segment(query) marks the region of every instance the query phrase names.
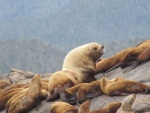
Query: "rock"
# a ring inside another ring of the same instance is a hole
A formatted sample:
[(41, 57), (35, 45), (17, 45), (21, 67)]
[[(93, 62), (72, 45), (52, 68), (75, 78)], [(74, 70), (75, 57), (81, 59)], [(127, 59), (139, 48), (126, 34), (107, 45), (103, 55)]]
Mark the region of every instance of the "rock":
[[(35, 74), (36, 74), (38, 73), (29, 72), (31, 71), (21, 70), (16, 69), (12, 68), (14, 69), (10, 69), (10, 71), (8, 75), (7, 76), (12, 83), (30, 83), (31, 80)], [(45, 74), (41, 74), (41, 78), (45, 79), (50, 77), (52, 74), (53, 73), (47, 73)]]

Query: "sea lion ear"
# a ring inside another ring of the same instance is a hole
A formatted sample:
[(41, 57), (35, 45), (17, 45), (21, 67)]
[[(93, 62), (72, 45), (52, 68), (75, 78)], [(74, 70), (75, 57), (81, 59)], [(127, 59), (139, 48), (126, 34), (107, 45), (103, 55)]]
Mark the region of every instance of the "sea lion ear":
[(97, 45), (96, 47), (95, 45), (92, 49), (95, 51), (98, 49)]
[(76, 108), (72, 108), (70, 109), (66, 110), (62, 113), (78, 113), (78, 109)]

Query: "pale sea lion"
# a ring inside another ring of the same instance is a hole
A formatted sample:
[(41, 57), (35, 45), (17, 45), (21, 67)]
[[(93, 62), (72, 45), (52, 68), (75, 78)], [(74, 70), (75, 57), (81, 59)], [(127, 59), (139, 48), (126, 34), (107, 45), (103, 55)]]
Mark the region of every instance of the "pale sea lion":
[(49, 92), (49, 96), (47, 100), (53, 100), (58, 98), (59, 96), (64, 90), (65, 89), (80, 83), (85, 82), (90, 82), (94, 80), (96, 80), (94, 76), (95, 76), (96, 65), (96, 61), (103, 53), (103, 48), (105, 47), (97, 43), (90, 43), (78, 47), (69, 52), (65, 58), (64, 61), (63, 65), (62, 70), (57, 72), (53, 74), (52, 75), (49, 80), (48, 87)]
[(78, 109), (76, 107), (69, 104), (65, 102), (57, 102), (53, 103), (50, 107), (50, 112), (53, 113), (78, 113)]
[(131, 80), (123, 79), (124, 78), (119, 78), (114, 82), (108, 82), (110, 81), (106, 78), (104, 76), (101, 80), (100, 85), (101, 89), (105, 94), (113, 96), (111, 95), (128, 95), (132, 93), (149, 93), (150, 91), (150, 86), (143, 84), (142, 83)]
[(134, 113), (132, 110), (132, 105), (136, 98), (136, 95), (134, 94), (132, 94), (128, 96), (122, 101), (122, 104), (120, 108), (117, 112), (118, 113)]
[(12, 105), (10, 101), (10, 105), (6, 106), (6, 109), (7, 113), (18, 113), (27, 112), (31, 109), (39, 104), (40, 104), (40, 100), (42, 87), (40, 75), (36, 74), (32, 79), (28, 89), (24, 96), (20, 98), (17, 100), (15, 100), (15, 97), (14, 99), (16, 102), (13, 104)]

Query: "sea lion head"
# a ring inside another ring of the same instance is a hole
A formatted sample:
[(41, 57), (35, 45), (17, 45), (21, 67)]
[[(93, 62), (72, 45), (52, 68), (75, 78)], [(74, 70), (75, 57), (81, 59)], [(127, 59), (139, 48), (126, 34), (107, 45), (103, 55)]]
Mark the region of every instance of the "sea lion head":
[(116, 113), (119, 108), (121, 107), (121, 103), (119, 102), (111, 102), (106, 108), (106, 109), (108, 112), (109, 113)]
[(132, 105), (136, 98), (136, 95), (134, 94), (132, 94), (128, 96), (122, 101), (122, 110), (127, 111), (131, 111), (132, 109)]
[(55, 103), (51, 105), (50, 109), (51, 113), (78, 113), (78, 109), (75, 107), (65, 102), (55, 102)]
[(90, 100), (89, 99), (87, 100), (83, 103), (81, 104), (79, 109), (79, 113), (90, 113)]
[(95, 61), (97, 61), (103, 54), (103, 52), (104, 46), (94, 42), (91, 43), (87, 44), (86, 43), (85, 48), (87, 45), (88, 51), (85, 53), (88, 55)]

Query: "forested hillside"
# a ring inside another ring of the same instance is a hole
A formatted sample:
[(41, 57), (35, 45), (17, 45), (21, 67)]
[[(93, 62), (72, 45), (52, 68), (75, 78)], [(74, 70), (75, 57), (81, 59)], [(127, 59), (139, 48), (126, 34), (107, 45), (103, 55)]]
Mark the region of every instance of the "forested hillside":
[[(150, 1), (148, 0), (82, 0), (27, 0), (23, 1), (13, 0), (14, 1), (6, 0), (0, 0), (0, 42), (1, 40), (0, 50), (2, 54), (0, 58), (0, 73), (6, 73), (9, 68), (17, 68), (25, 70), (25, 69), (42, 73), (54, 71), (61, 68), (62, 61), (67, 52), (68, 52), (75, 47), (90, 42), (97, 42), (104, 45), (106, 50), (104, 56), (105, 57), (109, 57), (117, 52), (130, 46), (134, 46), (144, 40), (149, 39), (150, 35)], [(41, 55), (36, 57), (40, 52)], [(42, 67), (38, 65), (42, 63)], [(23, 49), (26, 47), (28, 49)], [(35, 49), (33, 53), (33, 48)], [(39, 57), (39, 59), (35, 58)]]
[(49, 44), (46, 44), (40, 41), (33, 39), (34, 40), (21, 39), (19, 40), (11, 40), (1, 41), (0, 44), (0, 55), (1, 53), (0, 62), (0, 73), (8, 73), (9, 69), (11, 68), (15, 68), (25, 70), (31, 70), (29, 71), (40, 73), (53, 72), (61, 69), (61, 68), (65, 54), (59, 50), (58, 50), (54, 48)]

